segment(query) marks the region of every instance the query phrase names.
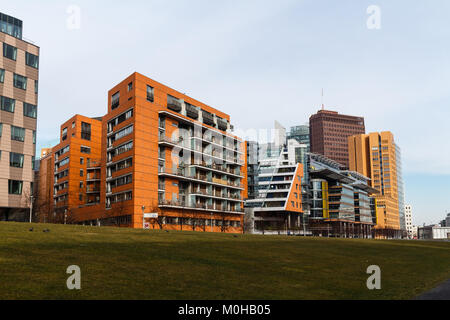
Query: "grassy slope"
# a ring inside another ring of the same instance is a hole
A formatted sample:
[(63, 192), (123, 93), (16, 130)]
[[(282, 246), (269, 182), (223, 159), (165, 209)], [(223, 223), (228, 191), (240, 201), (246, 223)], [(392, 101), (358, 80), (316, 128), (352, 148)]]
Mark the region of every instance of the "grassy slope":
[[(270, 237), (216, 234), (146, 231), (122, 229), (47, 225), (34, 225), (36, 232), (29, 232), (29, 224), (0, 223), (0, 299), (271, 299), (409, 299), (429, 289), (450, 277), (450, 243), (431, 242), (376, 241), (325, 239), (304, 239), (296, 237)], [(66, 268), (70, 265), (80, 265), (82, 272), (82, 291), (71, 291), (66, 288)], [(382, 272), (382, 291), (369, 291), (366, 286), (368, 276), (365, 272), (368, 265), (380, 265)], [(42, 233), (44, 228), (51, 228), (51, 233)]]

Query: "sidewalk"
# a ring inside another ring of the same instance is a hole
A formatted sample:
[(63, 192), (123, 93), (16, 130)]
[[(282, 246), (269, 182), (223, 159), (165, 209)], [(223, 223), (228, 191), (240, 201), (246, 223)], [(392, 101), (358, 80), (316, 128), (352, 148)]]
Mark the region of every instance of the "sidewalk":
[(417, 297), (416, 300), (450, 300), (450, 280), (447, 280), (447, 281), (440, 285), (434, 289)]

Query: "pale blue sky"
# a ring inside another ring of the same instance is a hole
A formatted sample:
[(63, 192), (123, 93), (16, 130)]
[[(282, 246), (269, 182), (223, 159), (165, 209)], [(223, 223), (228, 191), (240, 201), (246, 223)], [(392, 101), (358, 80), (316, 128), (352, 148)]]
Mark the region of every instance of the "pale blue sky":
[[(450, 22), (448, 15), (450, 4), (449, 0), (415, 1), (398, 0), (368, 1), (363, 0), (201, 1), (192, 0), (178, 1), (69, 1), (55, 0), (39, 1), (18, 0), (2, 3), (1, 11), (24, 20), (24, 36), (41, 46), (38, 147), (52, 145), (58, 137), (59, 125), (76, 113), (92, 116), (102, 115), (106, 112), (107, 90), (133, 72), (137, 71), (228, 113), (237, 128), (272, 128), (275, 118), (287, 127), (307, 122), (310, 115), (318, 110), (321, 100), (321, 88), (325, 88), (325, 104), (329, 109), (366, 117), (367, 131), (391, 130), (402, 149), (406, 199), (414, 207), (415, 223), (435, 223), (443, 219), (446, 210), (450, 210), (450, 159), (448, 122), (450, 118)], [(68, 5), (78, 5), (81, 9), (81, 30), (69, 30), (66, 26)], [(366, 26), (368, 5), (381, 7), (381, 30), (369, 30)]]

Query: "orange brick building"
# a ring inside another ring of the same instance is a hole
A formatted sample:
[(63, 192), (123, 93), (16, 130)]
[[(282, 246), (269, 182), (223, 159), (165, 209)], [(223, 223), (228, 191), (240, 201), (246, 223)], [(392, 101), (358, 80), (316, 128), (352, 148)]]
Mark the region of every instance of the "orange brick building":
[[(97, 179), (91, 184), (91, 179), (85, 180), (87, 187), (92, 185), (97, 194), (86, 194), (86, 199), (96, 199), (91, 203), (84, 203), (77, 188), (69, 190), (62, 184), (67, 182), (71, 185), (80, 184), (80, 168), (75, 165), (81, 155), (77, 154), (61, 167), (58, 162), (65, 159), (61, 154), (68, 145), (70, 150), (78, 150), (80, 145), (72, 146), (73, 140), (63, 141), (53, 149), (53, 154), (60, 153), (56, 166), (60, 174), (69, 167), (69, 178), (58, 176), (58, 184), (64, 186), (56, 189), (56, 209), (68, 209), (70, 222), (94, 225), (113, 225), (137, 228), (161, 228), (166, 229), (241, 233), (243, 228), (243, 200), (247, 194), (245, 143), (230, 133), (230, 116), (135, 72), (108, 92), (108, 113), (99, 121), (91, 125), (93, 138), (91, 148), (91, 161), (102, 159), (92, 170)], [(70, 120), (60, 128), (68, 128), (67, 137), (72, 135)]]
[(60, 143), (51, 149), (51, 153), (47, 150), (45, 157), (41, 159), (39, 192), (37, 202), (37, 211), (41, 214), (40, 221), (55, 222), (61, 222), (71, 218), (71, 211), (80, 208), (93, 206), (100, 203), (100, 172), (102, 125), (101, 118), (90, 118), (79, 115), (75, 115), (61, 126), (60, 137)]

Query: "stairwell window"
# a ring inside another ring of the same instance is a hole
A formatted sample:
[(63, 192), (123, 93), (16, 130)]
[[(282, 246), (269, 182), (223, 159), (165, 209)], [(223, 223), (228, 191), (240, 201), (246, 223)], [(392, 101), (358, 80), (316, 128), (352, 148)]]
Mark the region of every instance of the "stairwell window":
[(38, 69), (39, 67), (39, 57), (33, 54), (26, 52), (26, 65)]
[(85, 140), (91, 140), (91, 124), (83, 122), (81, 124), (81, 138)]
[(15, 87), (24, 90), (28, 89), (27, 88), (27, 77), (21, 76), (23, 75), (14, 74), (13, 81), (14, 88)]
[(15, 99), (13, 99), (6, 97), (1, 96), (0, 98), (1, 110), (9, 112), (14, 113), (15, 107)]
[(111, 103), (111, 108), (112, 110), (116, 109), (119, 105), (120, 96), (120, 92), (118, 92), (113, 95), (112, 94)]
[(35, 105), (30, 104), (26, 103), (23, 103), (24, 116), (36, 119), (37, 117), (37, 106)]
[(0, 83), (4, 83), (5, 69), (0, 69)]
[(63, 128), (62, 133), (62, 141), (65, 141), (67, 138), (67, 134), (68, 130), (67, 128)]
[(8, 183), (9, 194), (16, 195), (21, 195), (22, 193), (23, 185), (23, 181), (9, 180)]
[(12, 46), (5, 43), (3, 43), (3, 56), (9, 59), (16, 61), (17, 57), (17, 48)]
[(154, 88), (148, 85), (147, 86), (147, 100), (151, 102), (154, 102)]
[(14, 126), (11, 126), (11, 140), (17, 141), (24, 142), (25, 138), (25, 129), (23, 128), (18, 127)]

